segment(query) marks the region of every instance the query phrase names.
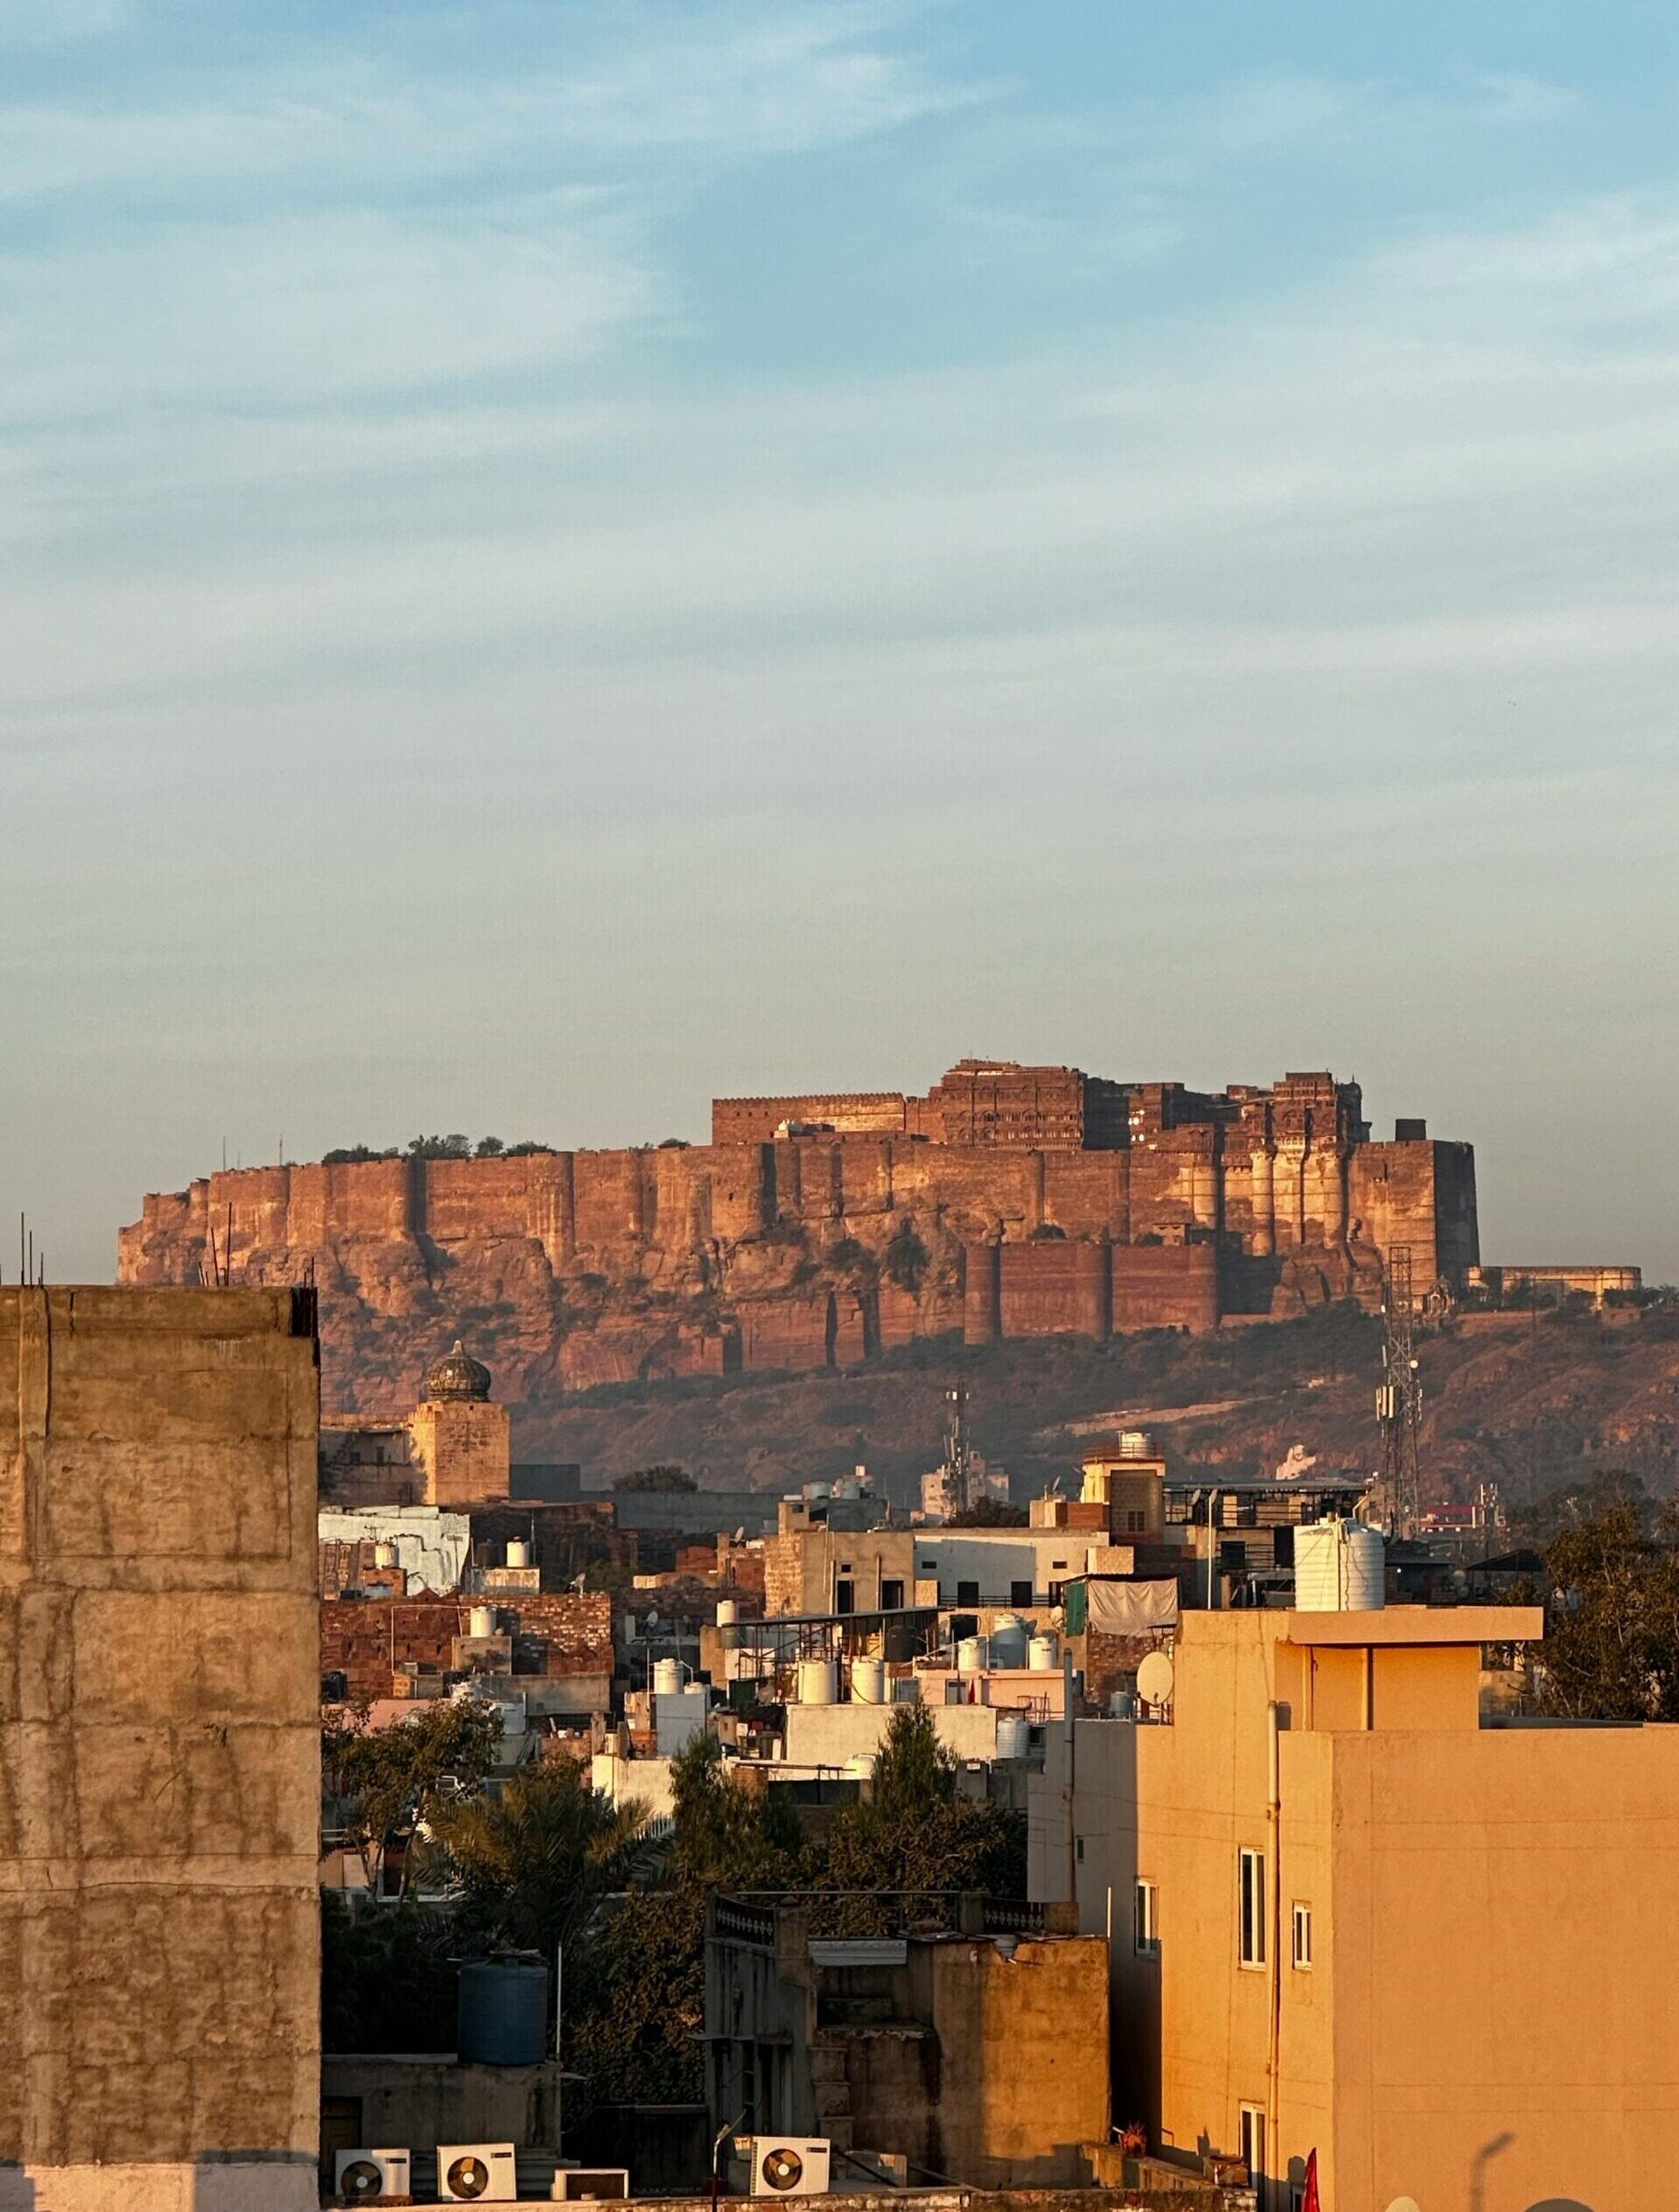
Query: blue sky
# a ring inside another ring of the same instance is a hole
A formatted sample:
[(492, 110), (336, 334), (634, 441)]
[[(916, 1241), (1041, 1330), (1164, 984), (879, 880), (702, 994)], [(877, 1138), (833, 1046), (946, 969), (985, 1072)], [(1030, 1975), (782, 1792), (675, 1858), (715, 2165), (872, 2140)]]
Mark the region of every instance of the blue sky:
[(331, 5), (0, 0), (0, 855), (7, 886), (0, 1202), (29, 1206), (59, 1277), (103, 1277), (141, 1195), (215, 1165), (449, 1128), (592, 1144), (702, 1134), (713, 1091), (923, 1083), (974, 1050), (1217, 1085), (1323, 1064), (1361, 1078), (1378, 1126), (1401, 1112), (1477, 1142), (1488, 1259), (1624, 1259), (1679, 1276), (1668, 1113), (1675, 1092), (1679, 506), (1679, 16), (1655, 6), (876, 3)]

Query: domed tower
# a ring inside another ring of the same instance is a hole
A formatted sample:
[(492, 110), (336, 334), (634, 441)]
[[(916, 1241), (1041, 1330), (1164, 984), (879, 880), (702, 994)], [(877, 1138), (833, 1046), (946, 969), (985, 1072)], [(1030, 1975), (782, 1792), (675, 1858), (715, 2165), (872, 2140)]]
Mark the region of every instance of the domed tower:
[(506, 1408), (491, 1399), (491, 1371), (456, 1339), (450, 1350), (431, 1366), (425, 1379), (423, 1399), (409, 1421), (414, 1459), (425, 1474), (425, 1503), (443, 1507), (506, 1499), (511, 1490), (511, 1420)]

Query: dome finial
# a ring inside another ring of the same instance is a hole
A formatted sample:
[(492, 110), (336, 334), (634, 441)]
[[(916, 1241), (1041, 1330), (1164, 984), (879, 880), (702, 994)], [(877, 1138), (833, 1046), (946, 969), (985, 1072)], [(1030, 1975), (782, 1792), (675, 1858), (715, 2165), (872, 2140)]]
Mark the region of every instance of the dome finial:
[(425, 1378), (425, 1401), (482, 1401), (489, 1399), (492, 1378), (489, 1369), (466, 1351), (463, 1340), (457, 1336), (449, 1352), (435, 1363)]

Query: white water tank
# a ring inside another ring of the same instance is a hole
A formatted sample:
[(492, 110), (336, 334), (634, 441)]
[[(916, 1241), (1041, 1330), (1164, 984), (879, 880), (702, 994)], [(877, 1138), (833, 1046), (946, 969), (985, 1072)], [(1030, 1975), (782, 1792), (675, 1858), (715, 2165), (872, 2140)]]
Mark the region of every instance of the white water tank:
[(849, 1756), (845, 1762), (843, 1771), (847, 1777), (860, 1780), (867, 1780), (873, 1775), (874, 1765), (874, 1754), (864, 1754)]
[(798, 1703), (808, 1706), (825, 1706), (835, 1704), (838, 1699), (838, 1669), (833, 1659), (800, 1660), (798, 1671)]
[(1029, 1724), (1022, 1714), (1004, 1713), (997, 1719), (996, 1756), (999, 1760), (1025, 1758), (1028, 1755), (1029, 1745)]
[(1117, 1690), (1110, 1694), (1108, 1711), (1111, 1718), (1133, 1720), (1137, 1716), (1137, 1694), (1133, 1692)]
[(956, 1652), (957, 1671), (960, 1673), (975, 1673), (986, 1671), (988, 1659), (987, 1642), (985, 1637), (977, 1636), (962, 1639), (958, 1643)]
[(716, 1625), (720, 1628), (735, 1625), (739, 1618), (738, 1601), (731, 1599), (719, 1599), (716, 1605), (715, 1618)]
[(494, 1608), (485, 1605), (474, 1605), (469, 1608), (469, 1635), (471, 1639), (486, 1639), (493, 1636), (496, 1632)]
[(1294, 1532), (1295, 1574), (1295, 1604), (1298, 1610), (1317, 1612), (1376, 1610), (1384, 1608), (1384, 1542), (1380, 1533), (1360, 1523), (1336, 1518), (1298, 1526)]
[(505, 1549), (505, 1565), (510, 1568), (525, 1568), (530, 1566), (530, 1546), (526, 1540), (512, 1539), (508, 1540)]
[(1029, 1638), (1028, 1624), (1016, 1614), (1005, 1614), (998, 1616), (993, 1623), (990, 1642), (993, 1665), (1000, 1668), (1019, 1668), (1027, 1665)]
[(374, 1563), (376, 1567), (382, 1569), (395, 1568), (399, 1562), (398, 1546), (389, 1539), (377, 1540), (374, 1549)]
[(853, 1702), (883, 1706), (887, 1701), (887, 1673), (884, 1661), (877, 1657), (861, 1656), (853, 1659), (850, 1677)]
[(1059, 1642), (1055, 1631), (1044, 1630), (1031, 1638), (1028, 1649), (1028, 1666), (1032, 1671), (1055, 1671), (1060, 1667)]
[(652, 1685), (655, 1695), (668, 1696), (679, 1694), (682, 1689), (682, 1670), (679, 1661), (668, 1657), (656, 1660), (654, 1664)]

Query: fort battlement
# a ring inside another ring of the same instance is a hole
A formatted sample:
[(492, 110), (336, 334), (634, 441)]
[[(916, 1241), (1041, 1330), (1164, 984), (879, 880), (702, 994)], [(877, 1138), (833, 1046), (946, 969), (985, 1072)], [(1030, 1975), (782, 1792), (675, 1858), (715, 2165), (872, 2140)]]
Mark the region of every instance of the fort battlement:
[(396, 1393), (445, 1334), (511, 1316), (519, 1340), (503, 1372), (543, 1371), (570, 1385), (655, 1373), (841, 1364), (915, 1336), (962, 1327), (972, 1337), (1153, 1327), (1212, 1328), (1227, 1314), (1284, 1314), (1343, 1294), (1376, 1304), (1389, 1254), (1405, 1246), (1417, 1286), (1460, 1286), (1479, 1260), (1473, 1151), (1407, 1126), (1404, 1141), (1372, 1141), (1357, 1087), (1317, 1073), (1206, 1095), (1172, 1083), (1118, 1084), (1069, 1070), (966, 1061), (924, 1094), (847, 1092), (714, 1101), (712, 1143), (464, 1159), (413, 1157), (228, 1170), (145, 1200), (141, 1219), (119, 1233), (122, 1280), (317, 1281), (332, 1383), (336, 1339), (361, 1315), (408, 1326), (414, 1346), (382, 1380)]

